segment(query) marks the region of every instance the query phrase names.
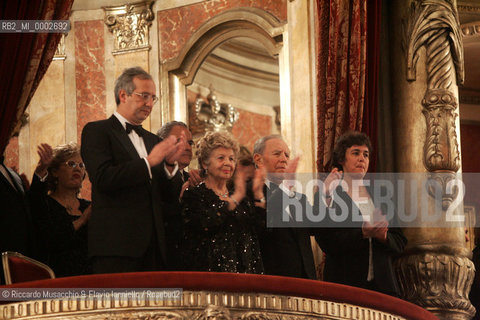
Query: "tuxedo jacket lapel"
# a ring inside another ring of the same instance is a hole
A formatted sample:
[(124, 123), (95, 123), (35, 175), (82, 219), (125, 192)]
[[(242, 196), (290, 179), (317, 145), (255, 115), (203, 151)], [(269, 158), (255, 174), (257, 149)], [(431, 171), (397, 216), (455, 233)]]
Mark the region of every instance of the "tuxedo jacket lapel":
[[(139, 156), (134, 146), (123, 127), (116, 117), (112, 115), (109, 120), (112, 126), (112, 130), (114, 137), (118, 139), (121, 145), (128, 153), (132, 158), (133, 159), (139, 158)], [(147, 151), (149, 151), (148, 148)]]
[(157, 142), (157, 140), (153, 138), (156, 136), (149, 134), (149, 132), (148, 131), (142, 128), (142, 129), (145, 133), (143, 136), (143, 138), (144, 142), (148, 155)]
[[(3, 172), (0, 172), (0, 180), (2, 180), (8, 187), (12, 189), (12, 191), (16, 192), (23, 195), (25, 191), (21, 180), (19, 176), (15, 173), (14, 174), (13, 170), (8, 167), (3, 165), (4, 164), (0, 164), (0, 166), (2, 166), (4, 173), (8, 175), (8, 180), (7, 178), (3, 173)], [(10, 179), (11, 183), (8, 181)]]

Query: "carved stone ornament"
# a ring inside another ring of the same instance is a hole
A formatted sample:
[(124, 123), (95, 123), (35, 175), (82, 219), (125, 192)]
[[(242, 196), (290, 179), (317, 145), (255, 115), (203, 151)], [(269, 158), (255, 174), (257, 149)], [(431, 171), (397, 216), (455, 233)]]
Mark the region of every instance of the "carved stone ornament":
[(400, 258), (396, 263), (396, 268), (400, 284), (401, 298), (419, 305), (434, 313), (442, 319), (451, 319), (446, 316), (452, 312), (462, 316), (454, 319), (470, 319), (476, 313), (468, 298), (468, 294), (474, 278), (475, 269), (473, 264), (468, 258), (444, 254), (438, 254), (423, 253), (408, 255)]
[(153, 2), (149, 2), (143, 2), (114, 7), (103, 7), (105, 14), (105, 23), (114, 36), (114, 46), (113, 55), (118, 54), (136, 51), (150, 50), (149, 39), (149, 27), (151, 26), (154, 16), (151, 7)]
[(269, 320), (282, 320), (337, 319), (376, 320), (380, 319), (399, 320), (406, 320), (406, 319), (393, 314), (346, 303), (318, 300), (299, 297), (292, 297), (269, 294), (213, 292), (201, 291), (183, 291), (181, 299), (171, 300), (146, 299), (142, 300), (132, 299), (120, 301), (113, 299), (104, 299), (98, 296), (86, 299), (68, 298), (53, 300), (39, 300), (0, 305), (0, 320), (13, 319), (59, 319), (66, 320), (81, 319), (128, 320), (138, 319), (145, 320)]
[(452, 173), (429, 173), (428, 175), (427, 190), (428, 194), (435, 199), (441, 199), (441, 206), (444, 212), (448, 209), (457, 198), (459, 194), (462, 200), (464, 195), (464, 190), (460, 190), (459, 186), (453, 183), (457, 181), (457, 175)]
[(426, 55), (427, 91), (422, 102), (423, 107), (422, 111), (426, 119), (427, 127), (426, 140), (424, 150), (424, 165), (429, 172), (441, 171), (457, 172), (460, 167), (460, 158), (455, 120), (458, 115), (457, 111), (458, 105), (452, 88), (454, 84), (452, 79), (455, 74), (459, 85), (464, 82), (463, 47), (458, 16), (455, 6), (450, 0), (414, 0), (411, 5), (409, 18), (406, 26), (404, 44), (407, 57), (407, 80), (412, 81), (416, 80), (416, 69), (420, 48), (425, 47)]
[(234, 124), (239, 119), (239, 113), (231, 104), (221, 103), (218, 100), (215, 94), (215, 89), (210, 85), (210, 92), (207, 98), (208, 102), (200, 98), (196, 99), (194, 107), (197, 121), (205, 123), (207, 131), (231, 131)]
[(62, 34), (54, 55), (53, 60), (64, 60), (66, 59), (65, 46), (65, 34)]
[(424, 155), (425, 167), (431, 172), (447, 170), (455, 173), (460, 167), (460, 156), (455, 121), (458, 114), (456, 111), (458, 105), (455, 96), (449, 91), (445, 89), (433, 89), (428, 90), (422, 102), (424, 115), (427, 123), (426, 141), (424, 147)]

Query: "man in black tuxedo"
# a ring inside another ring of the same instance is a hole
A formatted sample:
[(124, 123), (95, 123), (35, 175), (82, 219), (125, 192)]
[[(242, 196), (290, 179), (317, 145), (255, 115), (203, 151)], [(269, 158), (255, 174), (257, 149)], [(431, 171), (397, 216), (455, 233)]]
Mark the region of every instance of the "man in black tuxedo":
[(170, 137), (160, 142), (159, 138), (141, 127), (142, 122), (149, 116), (154, 104), (158, 99), (155, 94), (156, 88), (151, 76), (140, 67), (125, 69), (115, 83), (115, 98), (117, 105), (117, 110), (109, 119), (87, 123), (82, 132), (81, 154), (87, 169), (92, 186), (92, 214), (89, 224), (89, 255), (92, 259), (92, 268), (94, 273), (149, 271), (166, 269), (167, 263), (164, 226), (161, 208), (162, 204), (158, 189), (161, 184), (170, 182), (162, 171), (163, 167), (162, 162), (168, 154), (173, 161), (183, 152), (185, 141), (183, 135), (179, 141), (174, 137)]
[[(266, 274), (287, 276), (312, 279), (316, 279), (316, 275), (310, 238), (310, 230), (307, 228), (266, 228), (260, 235), (260, 243), (263, 261)], [(264, 191), (267, 203), (267, 216), (273, 214), (275, 219), (282, 215), (285, 208), (281, 205), (282, 197), (288, 197), (293, 194), (283, 182), (284, 174), (288, 169), (290, 158), (290, 151), (286, 143), (280, 135), (270, 135), (262, 138), (257, 141), (254, 146), (253, 156), (257, 168), (262, 169), (264, 168), (268, 174)], [(295, 194), (304, 209), (307, 204), (306, 196), (302, 194)], [(265, 199), (254, 199), (254, 201), (265, 201)], [(296, 212), (290, 212), (292, 215)]]
[[(181, 154), (177, 160), (178, 170), (175, 175), (171, 178), (171, 184), (162, 184), (161, 189), (162, 198), (165, 200), (164, 213), (164, 219), (168, 256), (169, 263), (168, 270), (183, 270), (185, 268), (181, 259), (181, 247), (183, 236), (183, 221), (181, 216), (181, 212), (179, 198), (185, 183), (196, 185), (200, 183), (201, 179), (198, 170), (185, 171), (192, 159), (192, 148), (193, 144), (192, 135), (186, 124), (179, 121), (170, 121), (160, 128), (157, 134), (162, 140), (172, 136), (178, 139), (185, 135), (187, 143), (185, 149)], [(165, 168), (165, 172), (172, 173), (176, 164), (168, 158), (164, 162)]]
[[(30, 214), (28, 198), (26, 194), (26, 190), (20, 177), (14, 170), (4, 165), (4, 157), (0, 155), (0, 201), (1, 205), (0, 214), (0, 252), (11, 251), (19, 252), (27, 256), (38, 258), (34, 249), (34, 226), (32, 218)], [(1, 269), (0, 284), (4, 284), (3, 273)]]

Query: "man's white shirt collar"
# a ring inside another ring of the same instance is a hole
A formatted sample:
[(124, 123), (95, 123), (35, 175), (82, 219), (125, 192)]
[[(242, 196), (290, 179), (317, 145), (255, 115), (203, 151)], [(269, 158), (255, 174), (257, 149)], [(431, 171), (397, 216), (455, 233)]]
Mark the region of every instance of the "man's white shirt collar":
[(126, 123), (129, 123), (127, 119), (122, 116), (121, 114), (116, 111), (113, 114), (120, 122), (125, 130), (126, 128)]

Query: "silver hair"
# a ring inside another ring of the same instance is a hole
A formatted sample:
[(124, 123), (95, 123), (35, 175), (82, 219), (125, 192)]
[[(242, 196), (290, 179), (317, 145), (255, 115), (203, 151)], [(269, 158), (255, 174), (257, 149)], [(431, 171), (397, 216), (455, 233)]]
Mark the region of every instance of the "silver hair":
[(115, 99), (117, 106), (120, 104), (120, 99), (119, 95), (121, 90), (125, 90), (128, 95), (131, 95), (136, 88), (133, 82), (133, 78), (138, 78), (144, 80), (153, 80), (151, 75), (144, 70), (140, 67), (131, 67), (133, 68), (128, 68), (124, 70), (120, 76), (116, 79), (115, 84), (114, 92), (115, 96)]
[(188, 127), (184, 122), (178, 121), (170, 121), (163, 125), (157, 132), (157, 137), (158, 135), (161, 139), (165, 139), (170, 133), (174, 126), (181, 126), (187, 129), (188, 131)]
[(253, 154), (260, 154), (262, 155), (265, 149), (266, 142), (272, 139), (279, 139), (283, 141), (284, 141), (283, 137), (281, 135), (277, 134), (273, 134), (271, 135), (265, 136), (259, 139), (255, 142), (253, 150)]

